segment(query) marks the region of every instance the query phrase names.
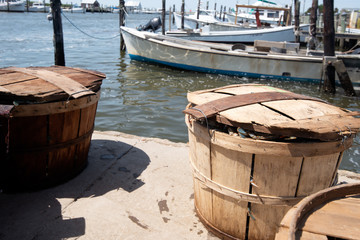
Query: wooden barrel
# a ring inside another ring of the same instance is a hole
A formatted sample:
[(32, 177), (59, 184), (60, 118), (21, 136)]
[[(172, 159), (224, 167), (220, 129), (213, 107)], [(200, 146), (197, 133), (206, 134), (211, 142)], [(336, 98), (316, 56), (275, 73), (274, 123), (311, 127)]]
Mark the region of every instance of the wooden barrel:
[(100, 87), (105, 75), (94, 71), (55, 66), (53, 67), (19, 68), (0, 68), (0, 142), (1, 170), (0, 187), (6, 191), (13, 191), (43, 188), (57, 184), (76, 176), (87, 165), (87, 157), (94, 125), (97, 103), (100, 97)]
[(359, 239), (360, 233), (359, 222), (360, 224), (360, 182), (356, 183), (339, 185), (319, 191), (305, 198), (287, 212), (281, 222), (281, 226), (276, 235), (276, 240), (315, 239), (323, 240), (334, 239)]
[[(304, 102), (308, 102), (313, 110), (316, 103), (304, 96), (303, 100), (299, 100), (300, 96), (297, 97), (299, 108), (294, 105), (287, 92), (256, 85), (237, 85), (225, 88), (200, 91), (187, 94), (190, 104), (185, 112), (188, 129), (190, 152), (190, 160), (193, 172), (194, 182), (195, 209), (200, 219), (210, 230), (223, 239), (274, 239), (281, 220), (287, 211), (305, 196), (331, 186), (334, 181), (344, 151), (352, 145), (352, 134), (337, 140), (322, 141), (302, 138), (306, 135), (305, 125), (300, 131), (288, 127), (284, 129), (284, 133), (299, 134), (303, 137), (286, 140), (281, 139), (267, 140), (248, 137), (235, 136), (223, 131), (224, 127), (223, 123), (231, 124), (231, 127), (241, 126), (246, 130), (252, 129), (265, 130), (264, 126), (272, 130), (277, 134), (281, 132), (278, 124), (276, 129), (269, 119), (275, 119), (269, 110), (274, 111), (280, 120), (279, 112), (288, 116), (295, 116), (290, 112), (284, 113), (284, 108), (276, 108), (259, 109), (265, 106), (264, 96), (254, 95), (256, 99), (252, 98), (235, 103), (240, 99), (240, 92), (271, 92), (286, 93), (285, 99), (276, 101), (288, 101), (292, 109), (302, 112), (305, 107)], [(217, 103), (218, 99), (225, 102), (226, 97), (230, 98), (230, 105), (235, 105), (225, 110)], [(316, 136), (327, 139), (334, 133), (317, 132)], [(269, 117), (266, 124), (257, 119), (255, 115)], [(322, 112), (340, 111), (332, 105)], [(245, 105), (247, 114), (234, 115), (234, 111), (239, 114)], [(228, 95), (236, 92), (234, 99)], [(318, 107), (326, 104), (319, 101)], [(266, 100), (269, 106), (271, 100)], [(250, 113), (254, 107), (254, 114)], [(246, 101), (251, 104), (242, 104)], [(285, 121), (289, 127), (291, 124)], [(305, 114), (304, 118), (309, 119)]]

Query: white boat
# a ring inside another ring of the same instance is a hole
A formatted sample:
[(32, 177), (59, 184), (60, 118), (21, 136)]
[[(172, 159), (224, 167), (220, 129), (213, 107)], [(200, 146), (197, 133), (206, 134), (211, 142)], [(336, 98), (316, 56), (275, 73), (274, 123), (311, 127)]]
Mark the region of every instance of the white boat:
[(0, 0), (0, 11), (20, 12), (24, 12), (25, 8), (25, 1), (21, 0)]
[[(144, 61), (161, 64), (182, 69), (191, 70), (202, 72), (232, 75), (245, 77), (264, 78), (286, 80), (315, 82), (320, 83), (322, 76), (322, 72), (323, 56), (312, 56), (300, 55), (297, 47), (291, 46), (283, 45), (287, 54), (282, 54), (271, 52), (249, 50), (244, 46), (225, 44), (202, 42), (181, 39), (138, 30), (126, 27), (121, 27), (121, 32), (125, 42), (127, 51), (132, 60)], [(347, 68), (350, 78), (354, 85), (360, 85), (360, 54), (355, 55), (337, 55), (337, 58), (342, 60)]]
[(45, 5), (41, 2), (35, 2), (32, 4), (33, 5), (29, 7), (29, 12), (47, 12), (45, 13), (49, 12), (50, 8), (50, 7)]
[[(291, 42), (295, 41), (294, 26), (285, 26), (283, 27), (279, 27), (259, 29), (245, 29), (229, 31), (210, 31), (205, 27), (202, 28), (202, 31), (181, 31), (167, 32), (167, 35), (175, 37), (182, 38), (190, 40), (205, 41), (209, 42), (230, 43), (252, 43), (256, 40), (279, 41), (284, 41)], [(300, 25), (301, 31), (308, 31), (310, 25)], [(305, 36), (301, 36), (299, 41), (304, 42), (305, 40)]]
[(63, 12), (78, 13), (86, 13), (86, 9), (81, 7), (75, 6), (71, 7), (73, 8), (63, 8), (62, 10)]
[[(216, 11), (214, 10), (208, 10), (200, 9), (199, 14), (199, 18), (197, 18), (197, 11), (193, 14), (184, 16), (184, 28), (187, 29), (194, 29), (198, 26), (200, 27), (208, 24), (222, 22), (228, 22), (228, 18), (225, 18), (225, 21), (222, 21), (216, 17)], [(181, 15), (174, 13), (176, 26), (179, 30), (181, 27)]]
[[(260, 10), (259, 11), (259, 16), (260, 20), (262, 23), (266, 23), (271, 25), (275, 25), (279, 23), (280, 19), (284, 20), (284, 12), (282, 7), (277, 5), (276, 3), (265, 0), (259, 0), (253, 4), (248, 7), (254, 7), (251, 9), (242, 10), (236, 14), (236, 12), (234, 13), (229, 13), (228, 15), (229, 21), (235, 23), (235, 18), (237, 18), (237, 22), (240, 23), (247, 22), (249, 23), (256, 24), (256, 9)], [(264, 7), (273, 8), (271, 9), (264, 9)], [(276, 8), (280, 8), (277, 11)]]
[[(215, 18), (213, 18), (201, 19), (199, 14), (199, 19), (188, 19), (190, 18), (184, 16), (184, 29), (196, 29), (196, 23), (198, 23), (200, 29), (201, 28), (207, 26), (209, 26), (209, 30), (212, 31), (225, 31), (240, 30), (247, 29), (256, 28), (256, 25), (252, 24), (253, 25), (247, 24), (248, 25), (239, 24), (235, 24), (231, 22), (226, 22), (220, 21)], [(175, 23), (177, 28), (181, 30), (181, 15), (176, 13), (172, 13), (174, 14)]]

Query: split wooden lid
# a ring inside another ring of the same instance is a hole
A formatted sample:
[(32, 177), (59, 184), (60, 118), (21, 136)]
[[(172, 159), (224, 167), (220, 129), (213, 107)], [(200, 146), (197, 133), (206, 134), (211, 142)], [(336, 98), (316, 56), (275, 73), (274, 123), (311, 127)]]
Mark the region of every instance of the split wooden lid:
[(19, 68), (15, 67), (1, 68), (0, 71), (0, 104), (30, 104), (60, 101), (82, 97), (88, 95), (94, 95), (100, 88), (103, 79), (106, 78), (105, 74), (95, 71), (83, 69), (58, 66), (52, 66), (50, 67), (37, 67)]
[(246, 130), (267, 134), (272, 134), (280, 136), (296, 137), (310, 139), (315, 139), (323, 141), (333, 141), (342, 139), (346, 137), (353, 137), (360, 129), (360, 118), (353, 117), (360, 114), (359, 112), (352, 112), (342, 108), (334, 106), (320, 99), (297, 94), (277, 88), (263, 85), (253, 84), (241, 84), (239, 85), (232, 85), (219, 88), (204, 90), (188, 93), (187, 99), (192, 105), (182, 112), (184, 112), (199, 121), (208, 120), (214, 120), (219, 123), (229, 126), (239, 127)]

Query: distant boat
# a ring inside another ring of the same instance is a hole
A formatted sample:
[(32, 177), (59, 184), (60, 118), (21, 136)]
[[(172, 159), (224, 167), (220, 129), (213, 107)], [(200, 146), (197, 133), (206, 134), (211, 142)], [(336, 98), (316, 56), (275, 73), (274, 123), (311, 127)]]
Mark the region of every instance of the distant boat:
[(64, 12), (79, 13), (86, 13), (86, 9), (81, 7), (75, 6), (71, 7), (73, 8), (63, 8), (62, 11)]
[[(322, 75), (323, 56), (308, 56), (300, 54), (298, 44), (293, 43), (261, 42), (255, 44), (256, 49), (249, 48), (242, 44), (224, 44), (193, 41), (166, 36), (125, 27), (121, 27), (121, 32), (125, 42), (127, 51), (132, 60), (136, 60), (161, 64), (182, 69), (210, 73), (232, 75), (246, 77), (299, 81), (315, 82), (320, 83)], [(359, 72), (360, 60), (360, 54), (348, 55), (342, 54), (338, 54), (337, 59), (342, 60), (347, 68), (350, 78), (354, 85), (360, 86), (360, 76)]]
[[(200, 15), (199, 14), (199, 19), (187, 17), (184, 16), (184, 29), (195, 29), (196, 27), (196, 23), (198, 23), (199, 28), (206, 26), (209, 26), (209, 30), (212, 31), (225, 31), (238, 30), (255, 28), (257, 26), (255, 25), (251, 25), (235, 24), (230, 22), (226, 22), (220, 21), (215, 18), (211, 17), (200, 17)], [(182, 16), (181, 15), (174, 12), (174, 16), (176, 27), (181, 30), (181, 20)]]
[(25, 8), (25, 1), (19, 0), (0, 0), (0, 11), (20, 12), (24, 12)]
[[(213, 23), (222, 22), (228, 22), (228, 18), (225, 18), (225, 21), (219, 20), (221, 19), (216, 18), (216, 11), (214, 10), (210, 10), (200, 9), (199, 14), (199, 18), (197, 18), (197, 11), (193, 14), (184, 16), (184, 28), (187, 29), (195, 29), (197, 25), (201, 27), (202, 26)], [(181, 15), (174, 13), (176, 26), (179, 30), (181, 27)]]
[[(276, 3), (265, 0), (259, 0), (250, 6), (254, 7), (248, 11), (243, 11), (236, 14), (237, 13), (230, 13), (227, 15), (229, 19), (229, 21), (235, 23), (235, 18), (237, 14), (237, 22), (239, 23), (247, 22), (252, 24), (256, 24), (256, 10), (258, 7), (259, 13), (260, 22), (272, 25), (278, 24), (281, 18), (284, 22), (284, 13), (283, 8), (280, 7), (276, 4)], [(268, 7), (273, 9), (263, 9), (260, 7)], [(275, 9), (279, 8), (279, 10)]]
[[(259, 29), (246, 29), (244, 28), (239, 30), (225, 31), (210, 31), (205, 27), (202, 28), (202, 31), (193, 32), (187, 31), (179, 31), (167, 32), (167, 35), (170, 36), (192, 40), (212, 42), (227, 43), (252, 43), (256, 40), (276, 41), (280, 41), (295, 42), (294, 26), (285, 26), (283, 27), (279, 27)], [(301, 25), (300, 27), (301, 31), (308, 31), (310, 25)], [(305, 37), (301, 37), (301, 41), (304, 42), (305, 41)]]
[(33, 5), (29, 7), (29, 12), (49, 12), (50, 8), (50, 7), (45, 5), (41, 2), (35, 2), (32, 4)]

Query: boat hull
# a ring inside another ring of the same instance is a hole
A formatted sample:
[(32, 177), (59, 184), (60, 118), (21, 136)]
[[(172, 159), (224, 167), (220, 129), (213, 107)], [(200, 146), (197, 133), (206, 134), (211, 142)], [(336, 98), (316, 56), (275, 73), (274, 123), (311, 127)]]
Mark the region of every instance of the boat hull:
[(16, 1), (14, 2), (9, 2), (9, 6), (7, 3), (0, 3), (0, 11), (18, 12), (24, 12), (25, 8), (25, 2), (23, 1)]
[[(191, 40), (187, 44), (169, 43), (171, 38), (167, 41), (158, 39), (156, 34), (140, 32), (136, 30), (122, 27), (122, 32), (128, 53), (131, 59), (136, 60), (156, 63), (178, 68), (202, 72), (231, 75), (253, 78), (267, 78), (285, 80), (313, 82), (319, 82), (321, 78), (322, 66), (322, 57), (306, 57), (281, 55), (261, 54), (257, 54), (248, 52), (215, 50), (208, 47), (201, 47), (191, 46)], [(351, 76), (354, 84), (359, 84), (360, 80), (358, 75), (355, 71)]]

